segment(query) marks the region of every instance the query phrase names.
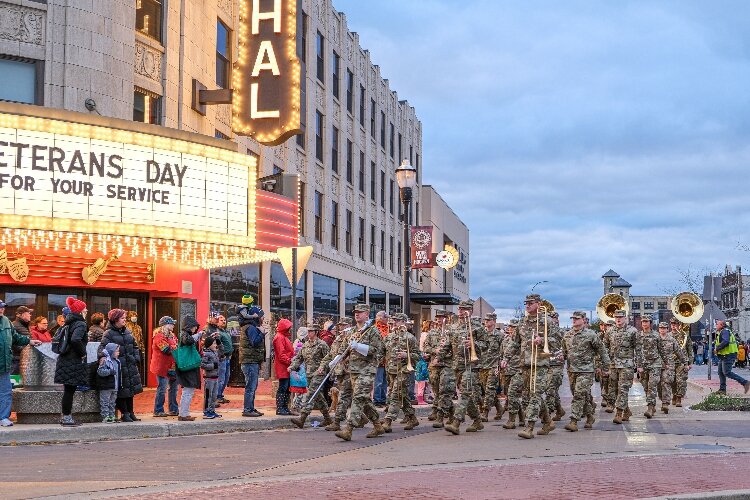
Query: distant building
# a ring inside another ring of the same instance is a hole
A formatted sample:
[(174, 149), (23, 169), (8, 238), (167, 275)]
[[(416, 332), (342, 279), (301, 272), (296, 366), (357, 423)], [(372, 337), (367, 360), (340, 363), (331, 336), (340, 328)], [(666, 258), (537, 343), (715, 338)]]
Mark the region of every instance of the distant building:
[(657, 296), (631, 295), (630, 290), (632, 285), (624, 279), (617, 273), (611, 269), (602, 276), (603, 282), (603, 294), (615, 293), (620, 295), (625, 299), (629, 306), (630, 312), (630, 321), (636, 328), (640, 329), (640, 320), (643, 315), (650, 315), (654, 322), (667, 321), (673, 316), (670, 309), (671, 303), (671, 296)]
[(720, 306), (722, 311), (726, 316), (727, 322), (730, 328), (742, 339), (746, 339), (750, 330), (750, 275), (743, 275), (741, 267), (739, 265), (733, 270), (731, 266), (727, 265), (721, 279), (721, 284), (720, 295)]

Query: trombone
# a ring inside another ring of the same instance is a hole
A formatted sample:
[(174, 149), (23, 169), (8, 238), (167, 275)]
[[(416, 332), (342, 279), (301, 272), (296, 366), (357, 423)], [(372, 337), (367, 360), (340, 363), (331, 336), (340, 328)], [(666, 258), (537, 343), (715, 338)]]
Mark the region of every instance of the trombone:
[[(550, 355), (548, 337), (548, 312), (554, 311), (554, 307), (550, 302), (545, 301), (549, 305), (541, 305), (538, 307), (536, 321), (536, 331), (531, 340), (531, 356), (530, 375), (529, 388), (531, 394), (535, 393), (536, 383), (536, 378), (538, 367), (538, 358), (547, 359)], [(536, 339), (540, 337), (540, 326), (539, 317), (540, 313), (544, 313), (543, 330), (544, 345), (540, 354)]]
[(407, 364), (405, 368), (406, 372), (413, 372), (414, 368), (411, 361), (409, 342), (408, 334), (408, 330), (404, 326), (402, 332), (407, 334), (405, 339), (406, 343)]

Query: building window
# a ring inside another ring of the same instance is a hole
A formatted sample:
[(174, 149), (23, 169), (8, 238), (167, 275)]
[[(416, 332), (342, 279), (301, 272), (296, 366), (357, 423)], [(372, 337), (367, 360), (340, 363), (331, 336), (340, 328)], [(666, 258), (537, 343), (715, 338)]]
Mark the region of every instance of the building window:
[(402, 134), (400, 132), (398, 135), (398, 161), (399, 163), (404, 159), (403, 154), (402, 138)]
[[(212, 269), (210, 273), (210, 293), (211, 309), (220, 311), (225, 314), (229, 311), (233, 311), (237, 304), (241, 302), (242, 295), (248, 292), (258, 298), (261, 289), (260, 264), (245, 264), (245, 265)], [(283, 269), (281, 276), (284, 276)]]
[(376, 138), (376, 103), (374, 99), (371, 99), (370, 123), (370, 134), (373, 140)]
[(214, 137), (218, 139), (226, 140), (230, 140), (230, 137), (227, 135), (218, 130), (215, 130), (215, 134)]
[(346, 179), (348, 183), (352, 184), (353, 180), (353, 142), (347, 139), (346, 162)]
[(217, 19), (216, 65), (216, 83), (219, 88), (224, 89), (230, 88), (231, 52), (230, 53), (231, 41), (231, 32), (227, 26), (221, 21)]
[(413, 164), (413, 146), (410, 145), (409, 148), (409, 163), (412, 164)]
[(389, 314), (394, 314), (403, 311), (401, 303), (402, 301), (402, 297), (391, 293), (388, 297), (389, 307)]
[(666, 310), (667, 308), (667, 302), (658, 302), (658, 309), (662, 310)]
[(400, 240), (397, 245), (398, 250), (397, 253), (397, 270), (399, 273), (402, 269), (402, 257), (403, 253), (402, 244)]
[(369, 300), (371, 307), (371, 317), (374, 318), (377, 312), (386, 310), (386, 292), (377, 289), (371, 288), (369, 290)]
[(389, 183), (389, 211), (392, 216), (394, 213), (394, 196), (395, 198), (394, 180), (390, 178)]
[(393, 123), (390, 123), (390, 134), (389, 138), (390, 154), (391, 158), (395, 158), (395, 129)]
[(365, 123), (365, 90), (364, 86), (360, 85), (360, 90), (359, 113), (359, 121), (361, 126), (364, 127)]
[(385, 112), (381, 110), (381, 116), (380, 137), (380, 144), (383, 149), (385, 149), (386, 133), (386, 124), (385, 126), (386, 119)]
[(414, 165), (414, 166), (416, 170), (416, 176), (417, 184), (419, 184), (420, 174), (420, 156), (418, 152), (416, 155), (416, 161)]
[(345, 250), (348, 254), (352, 255), (352, 213), (350, 210), (346, 210), (345, 231)]
[(135, 88), (134, 92), (133, 121), (151, 124), (160, 124), (160, 106), (161, 98), (155, 94), (139, 88)]
[(323, 150), (323, 138), (324, 116), (320, 112), (316, 110), (316, 130), (315, 143), (316, 159), (322, 163), (324, 155)]
[(376, 166), (375, 162), (371, 162), (370, 169), (370, 197), (373, 202), (376, 200), (376, 187), (377, 183), (376, 174)]
[(322, 242), (323, 226), (322, 228), (323, 216), (322, 212), (323, 208), (323, 196), (321, 192), (315, 191), (315, 204), (314, 208), (315, 220), (315, 240), (318, 242)]
[(359, 189), (362, 194), (366, 193), (365, 192), (365, 155), (364, 151), (360, 151), (359, 172)]
[(359, 218), (359, 226), (358, 249), (358, 255), (360, 259), (365, 260), (365, 222), (364, 218)]
[(380, 264), (381, 268), (385, 268), (385, 232), (381, 230), (380, 235)]
[(0, 73), (2, 77), (0, 87), (0, 101), (5, 101), (43, 105), (43, 83), (44, 79), (43, 62), (34, 60), (0, 55)]
[(640, 310), (640, 302), (634, 302), (636, 301), (632, 302), (632, 308), (635, 312), (635, 310)]
[[(292, 291), (284, 270), (281, 264), (272, 262), (270, 268), (270, 311), (280, 317), (291, 318)], [(304, 323), (306, 307), (306, 282), (304, 272), (296, 287), (296, 310), (298, 323)], [(236, 290), (243, 290), (239, 285)], [(235, 301), (235, 305), (239, 302)]]
[(348, 282), (345, 282), (344, 290), (345, 288), (345, 312), (346, 316), (351, 317), (353, 316), (353, 310), (355, 305), (359, 303), (363, 303), (366, 301), (365, 292), (365, 287), (360, 285)]
[(649, 310), (655, 309), (654, 308), (654, 303), (651, 301), (644, 301), (644, 309)]
[(331, 245), (334, 249), (338, 249), (338, 240), (339, 236), (338, 231), (338, 203), (332, 200), (331, 211)]
[(306, 217), (306, 184), (300, 181), (299, 186), (299, 232), (300, 236), (304, 237), (306, 227), (305, 223)]
[(300, 73), (300, 125), (301, 133), (296, 135), (296, 141), (297, 145), (304, 149), (306, 148), (306, 120), (307, 114), (306, 79), (306, 54), (308, 18), (307, 14), (298, 7), (299, 16), (298, 14), (297, 39), (297, 54), (301, 64)]
[(385, 209), (385, 172), (381, 170), (380, 175), (380, 206)]
[(375, 239), (376, 229), (374, 225), (371, 225), (370, 238), (370, 262), (375, 265), (375, 250), (376, 244)]
[(340, 95), (340, 56), (333, 50), (332, 67), (333, 67), (332, 74), (333, 81), (332, 82), (332, 92), (334, 97), (338, 99)]
[[(306, 13), (298, 6), (297, 31), (297, 38), (296, 43), (297, 55), (303, 65), (306, 65), (306, 57), (307, 51), (306, 49), (307, 39), (308, 17)], [(301, 6), (301, 1), (297, 3)]]
[(136, 3), (136, 30), (143, 34), (160, 42), (162, 41), (161, 25), (162, 13), (162, 5), (160, 0), (138, 0)]
[(353, 103), (354, 95), (353, 97), (354, 87), (354, 76), (351, 70), (347, 69), (347, 86), (346, 105), (348, 113), (353, 113)]
[(390, 235), (389, 240), (389, 267), (391, 272), (394, 272), (394, 237)]
[(339, 147), (339, 130), (334, 126), (332, 127), (331, 150), (331, 165), (333, 173), (338, 173)]
[(323, 35), (318, 30), (316, 38), (316, 47), (317, 69), (317, 78), (321, 83), (325, 84), (324, 50), (325, 43)]
[(314, 318), (335, 316), (339, 316), (339, 280), (335, 278), (316, 273), (313, 273), (313, 314)]

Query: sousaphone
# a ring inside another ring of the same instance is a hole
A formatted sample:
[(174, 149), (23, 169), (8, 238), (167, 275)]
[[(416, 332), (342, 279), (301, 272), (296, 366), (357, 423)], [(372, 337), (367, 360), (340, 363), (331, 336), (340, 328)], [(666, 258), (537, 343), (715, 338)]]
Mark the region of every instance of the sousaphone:
[(621, 309), (626, 311), (626, 317), (629, 312), (629, 307), (624, 297), (618, 294), (610, 293), (601, 297), (597, 303), (596, 310), (598, 318), (603, 322), (613, 319), (616, 311)]

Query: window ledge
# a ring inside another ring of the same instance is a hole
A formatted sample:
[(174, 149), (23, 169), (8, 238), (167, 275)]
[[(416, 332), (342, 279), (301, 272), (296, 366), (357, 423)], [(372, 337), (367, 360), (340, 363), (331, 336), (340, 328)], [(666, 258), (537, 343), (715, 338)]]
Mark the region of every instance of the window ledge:
[(162, 53), (165, 53), (165, 49), (161, 42), (149, 36), (144, 34), (137, 30), (134, 30), (136, 37), (136, 41), (141, 43)]

